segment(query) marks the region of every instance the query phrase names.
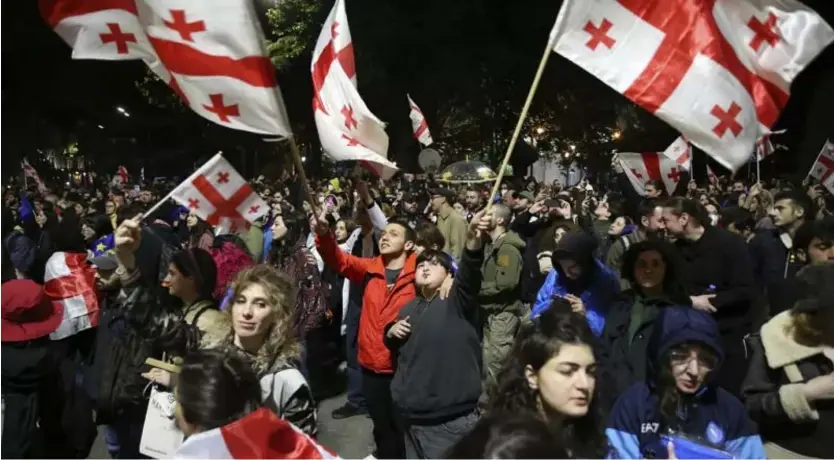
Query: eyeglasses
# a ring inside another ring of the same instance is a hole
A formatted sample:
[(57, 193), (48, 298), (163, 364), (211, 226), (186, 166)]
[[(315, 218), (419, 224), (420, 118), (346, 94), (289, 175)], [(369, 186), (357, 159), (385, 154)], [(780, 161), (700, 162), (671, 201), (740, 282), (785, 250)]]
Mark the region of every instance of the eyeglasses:
[(717, 360), (715, 357), (703, 352), (698, 352), (692, 353), (691, 351), (680, 350), (670, 352), (670, 360), (673, 367), (678, 368), (686, 368), (693, 360), (697, 360), (698, 366), (707, 372), (714, 370), (717, 366)]

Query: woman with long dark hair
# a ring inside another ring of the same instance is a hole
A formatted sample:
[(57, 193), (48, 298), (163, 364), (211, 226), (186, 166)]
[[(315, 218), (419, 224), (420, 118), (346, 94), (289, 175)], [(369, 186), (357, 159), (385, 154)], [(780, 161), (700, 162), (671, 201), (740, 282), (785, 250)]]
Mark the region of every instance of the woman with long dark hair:
[(491, 392), (488, 413), (490, 417), (512, 416), (522, 414), (531, 414), (546, 422), (554, 434), (554, 441), (565, 448), (570, 458), (605, 458), (608, 448), (604, 433), (604, 423), (598, 402), (597, 379), (597, 358), (594, 351), (595, 337), (583, 315), (571, 312), (571, 306), (564, 299), (556, 299), (548, 310), (538, 317), (536, 321), (522, 329), (499, 377), (497, 385)]
[(632, 288), (621, 294), (621, 298), (613, 304), (606, 318), (606, 323), (600, 341), (601, 373), (607, 377), (604, 381), (606, 390), (601, 393), (607, 396), (606, 406), (610, 408), (617, 396), (633, 384), (646, 378), (648, 344), (656, 324), (656, 320), (662, 308), (673, 305), (690, 305), (691, 302), (684, 284), (677, 254), (671, 244), (661, 241), (647, 240), (632, 245), (624, 255), (621, 275)]
[(212, 227), (206, 222), (198, 217), (196, 214), (192, 212), (186, 218), (186, 227), (188, 230), (188, 236), (187, 241), (185, 241), (184, 247), (188, 249), (199, 248), (208, 252), (212, 247), (214, 242), (214, 235), (212, 231)]
[(652, 360), (646, 381), (636, 383), (619, 396), (611, 413), (606, 433), (616, 458), (664, 458), (667, 454), (671, 458), (684, 446), (697, 452), (691, 458), (766, 458), (756, 427), (737, 398), (712, 381), (720, 367), (724, 357), (717, 324), (711, 315), (688, 306), (671, 306), (662, 309), (649, 349)]

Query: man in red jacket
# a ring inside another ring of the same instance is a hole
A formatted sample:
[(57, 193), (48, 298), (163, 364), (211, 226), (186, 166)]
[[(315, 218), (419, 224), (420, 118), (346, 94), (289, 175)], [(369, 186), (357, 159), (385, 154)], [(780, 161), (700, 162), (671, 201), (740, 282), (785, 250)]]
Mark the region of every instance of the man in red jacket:
[(358, 362), (362, 369), (362, 388), (374, 426), (373, 433), (377, 448), (375, 458), (405, 458), (405, 451), (403, 433), (398, 423), (390, 389), (394, 371), (391, 353), (383, 341), (385, 326), (395, 321), (401, 308), (415, 297), (414, 283), (416, 262), (416, 256), (413, 251), (416, 232), (405, 222), (394, 220), (388, 223), (380, 235), (378, 242), (380, 255), (373, 258), (360, 258), (341, 251), (325, 219), (312, 217), (311, 229), (316, 235), (316, 245), (324, 263), (349, 280), (364, 286), (364, 290), (358, 335)]

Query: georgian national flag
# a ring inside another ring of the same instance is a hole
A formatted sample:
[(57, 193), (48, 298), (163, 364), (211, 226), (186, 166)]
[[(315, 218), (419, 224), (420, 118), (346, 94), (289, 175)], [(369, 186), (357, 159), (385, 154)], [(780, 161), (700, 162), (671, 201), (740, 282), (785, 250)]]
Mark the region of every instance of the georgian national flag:
[(433, 142), (428, 126), (427, 121), (421, 109), (416, 104), (408, 94), (407, 96), (410, 108), (409, 117), (411, 121), (414, 135), (414, 138), (424, 146), (426, 147), (430, 146)]
[(826, 183), (830, 177), (834, 175), (834, 143), (827, 140), (823, 146), (810, 172), (810, 176), (816, 179), (822, 183)]
[(691, 168), (691, 160), (692, 156), (691, 147), (684, 137), (680, 136), (661, 154), (673, 161), (687, 171)]
[(645, 184), (651, 180), (662, 180), (668, 194), (672, 194), (678, 185), (685, 168), (658, 152), (647, 152), (643, 153), (618, 153), (617, 157), (625, 173), (636, 192), (645, 197)]
[(734, 171), (747, 162), (757, 139), (769, 133), (787, 102), (792, 81), (834, 38), (834, 30), (814, 11), (795, 0), (564, 0), (551, 35), (551, 41), (554, 51), (569, 59), (631, 100), (668, 123), (691, 143), (706, 152), (722, 165)]
[(87, 262), (87, 253), (56, 252), (51, 255), (45, 266), (44, 285), (44, 293), (53, 302), (60, 303), (63, 307), (63, 319), (57, 330), (50, 334), (51, 340), (60, 340), (74, 335), (82, 331), (98, 326), (100, 314), (98, 297), (95, 288), (95, 268)]
[(211, 225), (234, 230), (240, 225), (246, 226), (254, 222), (268, 211), (268, 205), (222, 155), (218, 153), (178, 186), (172, 193), (172, 199), (184, 206)]
[(357, 90), (353, 47), (343, 0), (337, 0), (324, 23), (313, 53), (311, 68), (314, 94), (313, 106), (316, 125), (322, 147), (327, 154), (336, 161), (356, 160), (382, 178), (390, 178), (397, 170), (397, 165), (387, 159), (389, 139), (385, 131), (385, 124), (368, 109)]
[(290, 136), (291, 132), (283, 101), (275, 77), (275, 69), (262, 47), (263, 35), (259, 28), (256, 14), (249, 0), (38, 0), (41, 14), (48, 24), (71, 46), (73, 59), (120, 60), (143, 60), (153, 72), (169, 85), (191, 109), (204, 118), (227, 127), (267, 135)]
[(773, 153), (776, 149), (771, 141), (771, 136), (784, 133), (787, 130), (783, 130), (775, 131), (769, 134), (763, 136), (756, 141), (756, 153), (755, 160), (761, 161), (765, 158)]
[(262, 408), (225, 426), (189, 436), (180, 447), (173, 458), (186, 459), (253, 459), (257, 458), (274, 459), (338, 459), (314, 440), (290, 423), (279, 418), (269, 408)]
[(22, 168), (25, 176), (31, 178), (36, 184), (39, 192), (44, 195), (48, 194), (48, 190), (47, 188), (39, 176), (35, 168), (30, 165), (25, 158), (22, 162)]

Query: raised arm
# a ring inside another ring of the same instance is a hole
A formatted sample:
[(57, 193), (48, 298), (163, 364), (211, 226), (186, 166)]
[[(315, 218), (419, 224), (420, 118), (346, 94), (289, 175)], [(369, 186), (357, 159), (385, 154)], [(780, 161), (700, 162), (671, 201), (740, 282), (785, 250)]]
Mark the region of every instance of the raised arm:
[(311, 219), (311, 230), (316, 234), (316, 247), (325, 264), (333, 269), (338, 273), (356, 283), (361, 283), (366, 275), (372, 259), (366, 259), (347, 254), (340, 249), (332, 234), (326, 221), (322, 218), (316, 218), (314, 215)]
[(473, 217), (469, 227), (468, 235), (459, 266), (454, 289), (455, 304), (464, 310), (471, 309), (478, 305), (477, 296), (480, 290), (483, 278), (482, 268), (484, 256), (484, 240), (483, 236), (489, 229), (491, 218), (483, 216), (483, 213), (478, 213)]

